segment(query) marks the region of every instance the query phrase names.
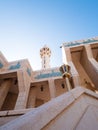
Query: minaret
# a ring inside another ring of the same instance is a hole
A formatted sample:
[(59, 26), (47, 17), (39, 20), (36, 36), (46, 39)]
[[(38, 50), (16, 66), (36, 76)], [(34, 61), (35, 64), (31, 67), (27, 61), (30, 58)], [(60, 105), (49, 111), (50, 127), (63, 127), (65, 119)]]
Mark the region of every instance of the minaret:
[(50, 61), (51, 51), (46, 45), (44, 47), (40, 49), (40, 55), (42, 59), (42, 69), (45, 69), (50, 68), (50, 63), (49, 65)]

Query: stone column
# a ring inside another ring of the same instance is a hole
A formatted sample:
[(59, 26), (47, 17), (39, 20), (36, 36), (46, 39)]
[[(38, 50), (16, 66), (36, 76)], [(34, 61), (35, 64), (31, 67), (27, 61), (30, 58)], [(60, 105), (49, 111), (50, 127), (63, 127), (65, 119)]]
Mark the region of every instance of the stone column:
[(48, 80), (50, 93), (50, 97), (51, 99), (56, 97), (56, 90), (55, 86), (54, 79), (53, 80), (52, 78)]
[(80, 82), (80, 78), (78, 72), (75, 67), (74, 63), (71, 61), (70, 60), (69, 65), (71, 68), (71, 74), (73, 81), (74, 87), (78, 87), (81, 86)]
[(72, 77), (74, 85), (74, 87), (76, 87), (80, 86), (80, 79), (77, 69), (75, 67), (74, 63), (72, 61), (71, 53), (70, 48), (66, 47), (67, 48), (63, 47), (62, 46), (63, 58), (63, 62), (64, 64), (68, 64), (71, 68), (71, 71), (70, 69)]
[(90, 45), (88, 44), (89, 45), (85, 45), (84, 48), (83, 52), (82, 57), (81, 63), (85, 69), (85, 70), (93, 82), (96, 88), (97, 87), (98, 89), (98, 64), (96, 60), (94, 59)]
[(26, 92), (24, 90), (23, 92), (19, 92), (18, 96), (14, 110), (15, 109), (25, 109), (26, 107)]
[(28, 101), (27, 108), (34, 108), (35, 107), (36, 95), (37, 86), (36, 86), (32, 88), (31, 88), (29, 92)]
[(26, 70), (21, 70), (17, 72), (18, 82), (19, 92), (15, 107), (14, 109), (25, 109), (27, 104), (27, 102), (29, 91), (30, 85), (30, 81), (26, 72), (24, 71)]
[(6, 80), (4, 80), (0, 87), (0, 109), (1, 109), (7, 95), (12, 83), (12, 80), (10, 79)]

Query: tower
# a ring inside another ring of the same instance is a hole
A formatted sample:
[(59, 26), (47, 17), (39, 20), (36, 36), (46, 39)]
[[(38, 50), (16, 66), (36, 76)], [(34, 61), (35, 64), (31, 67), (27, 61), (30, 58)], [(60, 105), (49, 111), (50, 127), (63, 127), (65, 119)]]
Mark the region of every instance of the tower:
[(40, 55), (42, 59), (42, 69), (45, 69), (50, 68), (50, 63), (49, 65), (50, 61), (51, 52), (50, 48), (45, 45), (44, 47), (40, 49)]

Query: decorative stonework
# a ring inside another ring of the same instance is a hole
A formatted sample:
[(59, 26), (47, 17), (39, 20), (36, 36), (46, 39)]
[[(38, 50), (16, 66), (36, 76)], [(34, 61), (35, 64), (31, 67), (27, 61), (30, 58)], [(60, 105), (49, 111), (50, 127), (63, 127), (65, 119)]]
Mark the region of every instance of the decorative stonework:
[(31, 69), (29, 68), (27, 68), (27, 72), (30, 77), (31, 75)]
[(65, 47), (76, 46), (76, 45), (87, 44), (95, 42), (98, 42), (98, 39), (91, 38), (91, 39), (84, 40), (71, 42), (67, 42), (63, 44)]
[(50, 48), (45, 45), (44, 47), (40, 49), (40, 54), (41, 58), (45, 56), (46, 55), (50, 57), (51, 56), (51, 52)]
[(1, 61), (0, 62), (0, 70), (3, 66), (3, 65)]
[(54, 72), (52, 69), (51, 73), (47, 73), (38, 75), (34, 78), (36, 79), (40, 79), (44, 78), (55, 77), (62, 76), (61, 73), (62, 72)]
[(21, 66), (20, 62), (19, 62), (15, 65), (11, 65), (9, 68), (9, 70), (19, 69)]

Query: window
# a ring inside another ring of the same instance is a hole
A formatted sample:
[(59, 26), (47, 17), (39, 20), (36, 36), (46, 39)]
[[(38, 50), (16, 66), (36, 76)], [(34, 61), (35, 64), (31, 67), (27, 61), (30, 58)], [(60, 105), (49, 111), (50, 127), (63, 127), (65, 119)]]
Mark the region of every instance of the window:
[(65, 86), (63, 82), (61, 85), (64, 90)]
[(43, 85), (41, 85), (40, 90), (43, 91), (44, 90)]

